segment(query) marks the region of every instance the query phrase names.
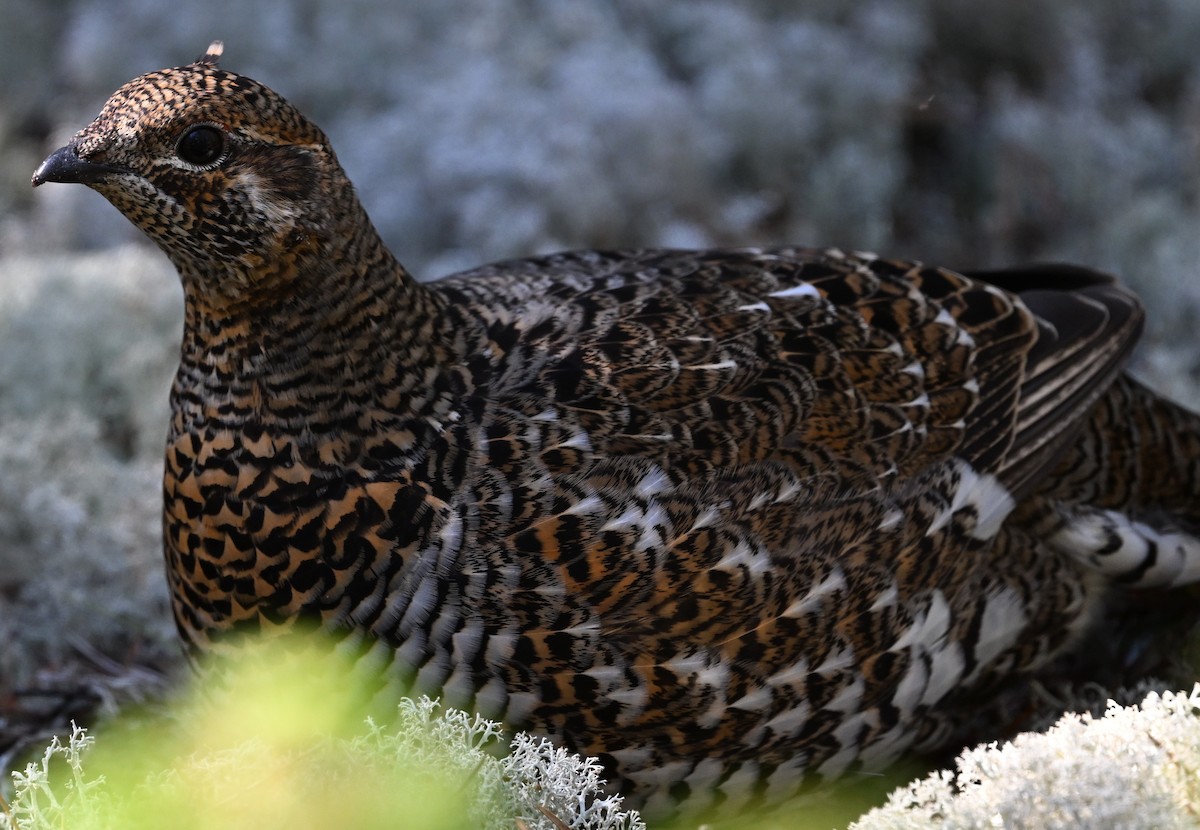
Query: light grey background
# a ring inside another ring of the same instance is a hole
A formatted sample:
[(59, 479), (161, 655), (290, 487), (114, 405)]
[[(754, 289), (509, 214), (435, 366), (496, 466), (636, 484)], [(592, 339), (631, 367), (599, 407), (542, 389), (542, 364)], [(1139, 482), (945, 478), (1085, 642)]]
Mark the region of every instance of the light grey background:
[(0, 1), (0, 638), (0, 692), (45, 676), (95, 671), (80, 655), (82, 643), (126, 664), (175, 660), (158, 549), (158, 473), (169, 378), (178, 336), (180, 291), (168, 266), (103, 199), (81, 187), (28, 188), (37, 161), (90, 119), (113, 89), (138, 73), (193, 60), (214, 37), (225, 40), (224, 65), (277, 88), (324, 127), (388, 243), (417, 276), (429, 278), (493, 259), (567, 247), (781, 243), (834, 244), (968, 268), (1038, 259), (1069, 260), (1117, 272), (1143, 294), (1152, 313), (1136, 369), (1172, 394), (1196, 403), (1200, 168), (1200, 4), (1189, 0), (909, 0), (785, 2), (714, 0), (470, 0), (167, 3), (158, 0)]

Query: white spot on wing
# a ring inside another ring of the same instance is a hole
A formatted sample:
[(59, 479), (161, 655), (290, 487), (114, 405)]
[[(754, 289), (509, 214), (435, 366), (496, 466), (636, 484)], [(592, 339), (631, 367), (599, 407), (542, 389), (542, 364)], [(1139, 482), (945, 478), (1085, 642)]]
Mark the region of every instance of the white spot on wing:
[(505, 709), (508, 698), (506, 684), (498, 678), (492, 678), (475, 693), (475, 708), (486, 717), (493, 718), (502, 718), (505, 714)]
[[(403, 612), (400, 623), (400, 632), (405, 633), (424, 626), (431, 613), (438, 603), (436, 580), (432, 579), (425, 579), (420, 581), (417, 587)], [(387, 608), (383, 616), (385, 620), (394, 619), (393, 614), (398, 613), (400, 609), (389, 600)], [(400, 598), (402, 592), (395, 592), (395, 597)]]
[(764, 302), (761, 301), (756, 303), (738, 306), (737, 311), (754, 312), (761, 312), (770, 313), (770, 307)]
[(463, 708), (471, 705), (474, 694), (475, 683), (472, 671), (469, 666), (457, 665), (455, 669), (443, 683), (441, 691), (442, 701), (446, 705), (458, 708)]
[(610, 750), (609, 754), (623, 766), (634, 769), (644, 767), (652, 760), (652, 752), (648, 747), (642, 746), (618, 748)]
[(843, 687), (826, 705), (822, 710), (842, 712), (849, 714), (858, 711), (861, 707), (864, 685), (861, 676), (855, 678), (853, 682)]
[(826, 675), (833, 674), (856, 664), (853, 651), (849, 646), (843, 648), (835, 646), (830, 651), (823, 662), (815, 668), (815, 673)]
[(731, 708), (749, 711), (762, 711), (771, 705), (773, 696), (770, 688), (765, 686), (761, 686), (729, 704)]
[(604, 503), (599, 497), (593, 495), (585, 498), (568, 508), (564, 513), (569, 515), (571, 514), (580, 515), (596, 513), (604, 508)]
[(960, 684), (964, 669), (964, 661), (960, 645), (954, 642), (946, 642), (932, 653), (932, 662), (929, 681), (921, 700), (922, 704), (931, 705), (936, 703)]
[(901, 713), (906, 714), (913, 712), (924, 694), (928, 679), (928, 673), (923, 659), (918, 655), (913, 655), (910, 663), (893, 696), (892, 703)]
[(801, 659), (795, 663), (778, 671), (767, 678), (767, 683), (774, 686), (795, 686), (804, 682), (810, 673), (809, 665), (807, 659)]
[(665, 789), (685, 777), (691, 766), (691, 762), (681, 760), (668, 762), (659, 766), (643, 767), (635, 767), (626, 772), (627, 777), (636, 783), (640, 788), (644, 787), (647, 792), (661, 791), (664, 797), (668, 797)]
[(707, 758), (700, 761), (685, 780), (693, 791), (706, 792), (712, 789), (719, 780), (725, 769), (724, 763), (716, 758)]
[(580, 431), (571, 436), (567, 441), (562, 443), (562, 446), (578, 449), (589, 452), (592, 448), (588, 434), (584, 431)]
[(540, 695), (528, 692), (517, 692), (510, 695), (505, 713), (505, 720), (510, 723), (526, 721), (541, 702)]
[(670, 479), (660, 467), (655, 466), (637, 483), (634, 493), (641, 498), (648, 498), (655, 495), (659, 495), (672, 489)]
[(899, 597), (897, 584), (894, 580), (889, 587), (877, 597), (875, 601), (869, 608), (870, 611), (878, 611), (897, 604)]
[(630, 714), (640, 713), (645, 710), (648, 699), (648, 692), (642, 685), (611, 692), (605, 696), (609, 699), (618, 703), (623, 707), (630, 710)]
[(796, 482), (792, 481), (783, 487), (773, 501), (779, 503), (790, 501), (800, 490), (800, 485)]
[(454, 633), (451, 638), (452, 645), (451, 652), (452, 661), (457, 665), (471, 663), (477, 654), (483, 639), (483, 627), (481, 623), (469, 623), (462, 629)]
[(759, 574), (769, 569), (770, 563), (769, 557), (765, 552), (756, 550), (744, 542), (739, 542), (712, 567), (717, 570), (734, 570), (744, 567), (752, 574)]
[(951, 618), (950, 609), (941, 590), (934, 590), (931, 595), (928, 609), (916, 613), (912, 624), (894, 644), (890, 650), (895, 651), (906, 648), (916, 648), (929, 652), (938, 648), (948, 632)]
[(858, 759), (864, 769), (876, 770), (883, 769), (895, 763), (911, 745), (914, 735), (910, 725), (902, 723), (892, 729), (878, 735), (873, 742), (864, 747)]
[(852, 745), (844, 748), (834, 755), (828, 758), (817, 767), (818, 774), (825, 778), (830, 779), (840, 777), (859, 755), (858, 745)]
[(892, 508), (885, 513), (878, 526), (878, 530), (886, 532), (892, 530), (898, 526), (904, 517), (904, 512), (897, 508)]
[(796, 706), (783, 711), (773, 717), (765, 723), (766, 727), (776, 733), (785, 735), (794, 733), (801, 729), (808, 720), (811, 713), (811, 708), (807, 702), (803, 701)]
[(1000, 526), (1015, 505), (1012, 496), (996, 477), (990, 474), (978, 474), (966, 461), (957, 461), (956, 466), (958, 479), (949, 505), (934, 517), (925, 535), (930, 537), (944, 528), (952, 519), (954, 514), (970, 506), (976, 514), (976, 523), (971, 534), (976, 539), (984, 540), (992, 538), (998, 531)]
[(865, 726), (873, 726), (877, 724), (877, 710), (869, 709), (848, 714), (834, 730), (833, 734), (838, 743), (847, 749), (854, 749), (856, 755), (859, 748), (860, 734)]
[(596, 680), (603, 690), (607, 691), (617, 686), (622, 680), (624, 676), (624, 672), (619, 668), (615, 666), (599, 665), (582, 672), (586, 676)]
[(770, 293), (766, 296), (783, 299), (789, 299), (805, 297), (820, 297), (820, 292), (813, 286), (807, 283), (803, 283), (798, 285)]
[(448, 519), (439, 533), (441, 544), (441, 556), (452, 558), (457, 554), (462, 540), (462, 516), (455, 512)]
[(744, 805), (753, 797), (754, 789), (759, 780), (760, 775), (758, 764), (753, 761), (746, 761), (718, 787), (728, 797), (721, 805), (721, 809), (731, 814)]
[(978, 637), (974, 649), (974, 657), (981, 670), (1001, 653), (1011, 647), (1016, 643), (1027, 623), (1023, 602), (1020, 596), (1014, 589), (1006, 587), (986, 596)]
[(794, 756), (775, 767), (774, 771), (767, 777), (767, 786), (764, 792), (764, 799), (766, 803), (777, 803), (790, 797), (798, 792), (804, 780), (803, 772), (807, 764), (806, 759), (799, 756)]
[(841, 568), (834, 567), (827, 576), (815, 585), (811, 587), (805, 595), (794, 602), (782, 612), (782, 617), (796, 618), (819, 610), (822, 602), (827, 596), (846, 587), (844, 573)]
[(639, 504), (635, 503), (629, 506), (621, 515), (609, 521), (600, 528), (602, 532), (621, 530), (625, 528), (637, 525), (642, 519), (644, 514)]
[(643, 529), (635, 545), (635, 550), (642, 551), (660, 547), (666, 542), (663, 536), (663, 529), (668, 520), (667, 513), (658, 502), (651, 502), (643, 521)]
[(698, 515), (690, 530), (695, 531), (707, 527), (715, 523), (720, 518), (720, 509), (716, 507), (711, 507), (706, 509)]

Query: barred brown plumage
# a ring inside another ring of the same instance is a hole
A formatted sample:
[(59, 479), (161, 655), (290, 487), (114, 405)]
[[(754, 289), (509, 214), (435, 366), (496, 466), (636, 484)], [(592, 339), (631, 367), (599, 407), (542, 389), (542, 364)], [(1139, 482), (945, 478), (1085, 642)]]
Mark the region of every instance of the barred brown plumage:
[(1055, 265), (978, 275), (830, 249), (580, 251), (500, 263), (432, 283), (416, 282), (381, 243), (323, 133), (271, 89), (219, 67), (216, 47), (194, 64), (140, 76), (117, 91), (94, 121), (42, 164), (32, 182), (81, 181), (101, 193), (160, 245), (180, 273), (187, 309), (166, 454), (164, 540), (176, 622), (190, 652), (209, 650), (223, 632), (315, 620), (330, 631), (366, 638), (407, 691), (432, 693), (603, 759), (613, 783), (655, 812), (785, 797), (809, 781), (883, 766), (911, 748), (937, 745), (971, 693), (1047, 663), (1085, 635), (1114, 584), (1171, 587), (1200, 577), (1200, 422), (1121, 374), (1143, 320), (1137, 299), (1106, 275)]

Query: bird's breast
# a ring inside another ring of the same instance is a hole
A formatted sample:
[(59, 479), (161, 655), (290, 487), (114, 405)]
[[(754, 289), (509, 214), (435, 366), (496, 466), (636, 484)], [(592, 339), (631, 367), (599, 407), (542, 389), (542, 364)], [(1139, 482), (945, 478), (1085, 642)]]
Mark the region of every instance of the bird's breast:
[(246, 430), (183, 431), (171, 437), (167, 448), (164, 483), (164, 540), (177, 620), (194, 645), (204, 647), (214, 633), (232, 629), (259, 629), (265, 621), (305, 620), (327, 626), (344, 626), (352, 616), (356, 625), (368, 624), (384, 612), (384, 589), (393, 585), (418, 554), (428, 553), (442, 543), (449, 508), (428, 483), (414, 481), (410, 473), (397, 465), (382, 472), (358, 465), (342, 466), (332, 461), (345, 453), (343, 438), (299, 446), (296, 439), (253, 428)]

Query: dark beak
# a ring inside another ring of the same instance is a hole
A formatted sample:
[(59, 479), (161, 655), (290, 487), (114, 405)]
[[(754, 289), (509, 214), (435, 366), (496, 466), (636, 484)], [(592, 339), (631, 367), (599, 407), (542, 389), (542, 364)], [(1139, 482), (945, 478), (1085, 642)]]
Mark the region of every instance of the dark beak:
[(32, 186), (36, 187), (47, 182), (81, 183), (89, 184), (101, 181), (110, 173), (122, 172), (123, 168), (87, 160), (79, 156), (73, 144), (68, 144), (51, 154), (37, 169), (31, 178)]

